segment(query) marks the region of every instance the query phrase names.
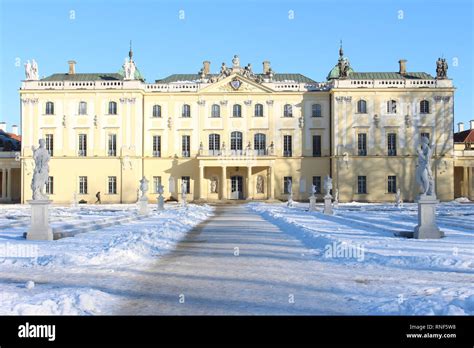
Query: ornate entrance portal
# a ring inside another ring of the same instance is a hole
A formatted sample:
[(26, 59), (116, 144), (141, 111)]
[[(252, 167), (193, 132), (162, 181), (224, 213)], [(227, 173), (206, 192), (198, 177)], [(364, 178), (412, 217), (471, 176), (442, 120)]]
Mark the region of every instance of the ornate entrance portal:
[(242, 176), (232, 176), (231, 179), (231, 199), (243, 199), (243, 180)]

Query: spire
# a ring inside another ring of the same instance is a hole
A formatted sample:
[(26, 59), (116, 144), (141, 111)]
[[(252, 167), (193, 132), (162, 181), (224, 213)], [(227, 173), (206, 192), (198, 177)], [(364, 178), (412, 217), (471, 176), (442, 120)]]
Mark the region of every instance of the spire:
[(132, 42), (130, 39), (130, 46), (129, 55), (130, 61), (132, 61), (133, 55), (132, 46)]
[(344, 55), (343, 51), (342, 40), (340, 40), (340, 45), (339, 54), (340, 58), (343, 58), (343, 53)]

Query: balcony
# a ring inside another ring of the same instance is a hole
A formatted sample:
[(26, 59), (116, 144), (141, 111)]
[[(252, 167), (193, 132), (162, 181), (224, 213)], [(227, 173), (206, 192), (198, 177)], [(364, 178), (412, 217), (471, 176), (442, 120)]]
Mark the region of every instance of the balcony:
[(199, 156), (206, 157), (240, 157), (244, 156), (251, 157), (260, 157), (273, 156), (273, 150), (269, 148), (267, 149), (256, 149), (234, 150), (207, 150), (201, 149), (199, 152)]
[[(161, 157), (161, 152), (159, 151), (153, 151), (153, 157)], [(187, 156), (182, 156), (185, 157)]]

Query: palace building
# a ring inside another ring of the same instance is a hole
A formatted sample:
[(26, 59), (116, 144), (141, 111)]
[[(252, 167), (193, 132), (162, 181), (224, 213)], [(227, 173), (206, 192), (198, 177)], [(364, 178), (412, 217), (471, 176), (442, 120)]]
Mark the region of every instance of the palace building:
[(397, 72), (360, 72), (352, 68), (341, 47), (338, 61), (322, 83), (300, 74), (275, 72), (267, 60), (261, 72), (254, 72), (251, 64), (241, 65), (239, 57), (235, 55), (228, 67), (224, 62), (217, 73), (211, 73), (211, 62), (205, 61), (199, 73), (173, 75), (147, 83), (136, 66), (131, 49), (121, 70), (116, 73), (77, 73), (75, 61), (70, 61), (68, 73), (58, 73), (39, 79), (36, 64), (26, 66), (27, 78), (20, 88), (22, 149), (21, 156), (21, 202), (31, 199), (30, 185), (33, 171), (32, 148), (43, 137), (51, 154), (50, 176), (46, 189), (53, 202), (68, 203), (75, 197), (92, 204), (100, 191), (103, 203), (136, 203), (140, 178), (145, 177), (150, 181), (150, 200), (155, 201), (159, 185), (163, 184), (166, 198), (180, 199), (182, 187), (190, 200), (212, 201), (233, 199), (248, 200), (286, 199), (291, 185), (294, 200), (307, 200), (314, 184), (320, 198), (325, 175), (333, 177), (333, 191), (338, 190), (339, 201), (391, 202), (399, 188), (405, 201), (414, 201), (418, 191), (415, 179), (418, 146), (422, 136), (428, 136), (434, 146), (433, 171), (438, 199), (451, 201), (454, 197), (453, 120), (454, 87), (447, 75), (446, 61), (438, 58), (435, 76), (422, 72), (408, 72), (405, 60), (400, 60)]

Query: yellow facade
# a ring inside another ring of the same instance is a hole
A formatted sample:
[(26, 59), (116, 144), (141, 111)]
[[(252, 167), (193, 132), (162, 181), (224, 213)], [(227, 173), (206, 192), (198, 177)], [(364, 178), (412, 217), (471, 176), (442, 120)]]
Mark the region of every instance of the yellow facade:
[[(64, 78), (24, 81), (20, 93), (21, 100), (22, 158), (22, 202), (30, 199), (33, 164), (31, 147), (49, 134), (53, 135), (53, 156), (50, 163), (50, 175), (53, 179), (51, 199), (57, 203), (70, 203), (76, 192), (78, 200), (95, 203), (95, 194), (100, 191), (103, 203), (136, 202), (139, 180), (144, 176), (150, 181), (149, 201), (157, 201), (153, 178), (160, 177), (167, 198), (180, 199), (182, 177), (190, 177), (189, 200), (210, 201), (232, 199), (286, 199), (288, 195), (284, 191), (284, 177), (291, 177), (295, 200), (305, 200), (309, 197), (314, 177), (333, 176), (333, 186), (339, 190), (339, 201), (394, 201), (395, 194), (387, 191), (387, 176), (395, 176), (404, 200), (414, 200), (417, 187), (414, 178), (417, 159), (416, 148), (421, 133), (429, 133), (435, 144), (434, 173), (438, 198), (442, 200), (453, 200), (453, 88), (450, 80), (424, 80), (413, 86), (407, 79), (402, 86), (389, 79), (368, 80), (336, 79), (321, 83), (287, 79), (255, 79), (236, 64), (226, 76), (198, 81), (161, 81), (146, 83), (138, 79), (120, 79), (111, 81), (98, 78), (87, 80), (87, 76), (73, 73), (63, 74)], [(387, 137), (388, 133), (397, 134), (397, 153), (393, 156), (387, 156)], [(358, 133), (366, 133), (367, 153), (363, 157), (358, 154)], [(397, 112), (391, 115), (384, 111), (389, 100), (397, 100)], [(358, 176), (366, 176), (366, 194), (358, 194)], [(87, 155), (80, 154), (79, 134), (86, 134)], [(212, 151), (210, 144), (210, 134), (218, 134), (218, 151)], [(357, 103), (362, 98), (368, 103), (366, 113), (357, 113)], [(420, 114), (419, 105), (422, 100), (429, 100), (429, 113)], [(110, 153), (109, 138), (112, 133), (116, 136), (116, 153)], [(314, 156), (314, 137), (321, 136), (320, 151)], [(190, 136), (189, 157), (183, 146), (183, 136)], [(265, 134), (265, 142), (256, 147), (256, 134)], [(87, 102), (85, 115), (79, 115), (79, 102)], [(161, 117), (152, 116), (155, 104), (161, 107)], [(110, 114), (109, 102), (116, 102), (117, 114)], [(153, 136), (160, 136), (159, 154), (153, 143)], [(55, 104), (53, 114), (46, 114), (48, 102)], [(189, 117), (183, 117), (183, 105), (190, 105)], [(80, 177), (87, 177), (87, 192), (81, 186)], [(263, 116), (255, 116), (257, 103), (263, 108)], [(213, 105), (219, 105), (220, 116), (213, 115)], [(285, 105), (291, 105), (291, 115), (285, 113)], [(241, 139), (230, 136), (234, 132), (241, 132)], [(316, 104), (321, 108), (315, 117), (313, 108)], [(240, 112), (235, 113), (234, 105), (240, 105)]]

